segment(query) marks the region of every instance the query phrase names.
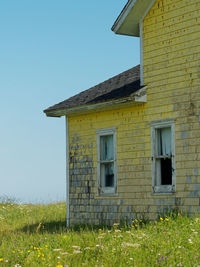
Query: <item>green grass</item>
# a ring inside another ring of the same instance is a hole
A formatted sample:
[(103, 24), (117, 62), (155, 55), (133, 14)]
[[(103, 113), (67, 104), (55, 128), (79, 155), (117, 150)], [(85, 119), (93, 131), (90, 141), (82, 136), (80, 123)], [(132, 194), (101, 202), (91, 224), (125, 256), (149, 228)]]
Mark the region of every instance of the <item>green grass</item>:
[(179, 215), (172, 217), (163, 218), (153, 223), (144, 224), (143, 222), (135, 220), (132, 226), (126, 226), (120, 227), (117, 225), (111, 228), (95, 227), (78, 227), (69, 230), (65, 228), (66, 206), (64, 203), (60, 203), (47, 205), (24, 205), (4, 203), (0, 205), (0, 266), (74, 266), (145, 266), (200, 266), (200, 217), (191, 218)]

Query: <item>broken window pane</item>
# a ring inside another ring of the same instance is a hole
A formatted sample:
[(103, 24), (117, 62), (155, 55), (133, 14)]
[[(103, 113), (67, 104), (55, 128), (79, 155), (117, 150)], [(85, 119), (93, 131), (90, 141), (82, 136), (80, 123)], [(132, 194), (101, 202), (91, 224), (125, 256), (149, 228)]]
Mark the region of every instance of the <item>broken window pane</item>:
[(101, 186), (104, 187), (114, 187), (114, 164), (113, 162), (111, 163), (102, 163), (101, 166)]
[(175, 126), (173, 118), (168, 120), (160, 121), (156, 121), (152, 122), (151, 132), (152, 142), (152, 177), (153, 193), (164, 193), (175, 192), (175, 160), (174, 145), (175, 139), (174, 141)]
[[(157, 130), (157, 142), (158, 156), (167, 156), (165, 157), (167, 158), (159, 158), (157, 160), (157, 168), (156, 166), (157, 172), (157, 177), (158, 179), (157, 184), (162, 185), (171, 185), (172, 183), (172, 166), (171, 153), (172, 155), (171, 148), (171, 127), (167, 127), (165, 128), (161, 128)], [(168, 159), (167, 157), (171, 157), (169, 158)]]
[(171, 185), (172, 183), (172, 166), (171, 157), (170, 159), (166, 158), (167, 159), (161, 159), (161, 185)]
[(101, 136), (101, 160), (113, 160), (114, 156), (113, 149), (113, 135), (107, 135), (105, 136)]
[(161, 156), (171, 156), (172, 152), (171, 151), (171, 128), (169, 127), (165, 128), (159, 129), (157, 131), (158, 145), (157, 150), (158, 148), (158, 155)]

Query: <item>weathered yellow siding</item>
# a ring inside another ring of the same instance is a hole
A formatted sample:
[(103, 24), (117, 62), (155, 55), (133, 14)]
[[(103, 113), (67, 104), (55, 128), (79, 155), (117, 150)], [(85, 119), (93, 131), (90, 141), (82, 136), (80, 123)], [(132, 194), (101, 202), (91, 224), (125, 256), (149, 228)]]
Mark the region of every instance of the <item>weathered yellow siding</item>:
[[(151, 191), (151, 176), (147, 177), (143, 163), (148, 154), (145, 150), (145, 125), (143, 121), (144, 115), (144, 105), (135, 105), (135, 106), (112, 111), (103, 111), (79, 116), (69, 117), (70, 167), (70, 174), (71, 182), (70, 187), (71, 219), (71, 223), (76, 222), (94, 223), (98, 224), (102, 222), (108, 224), (115, 221), (124, 220), (133, 217), (135, 213), (141, 211), (141, 197), (143, 198), (147, 191)], [(118, 190), (118, 196), (111, 197), (97, 196), (97, 158), (96, 135), (96, 130), (103, 128), (109, 128), (111, 127), (117, 127), (117, 156)], [(90, 194), (88, 194), (88, 185), (90, 188)], [(80, 214), (76, 218), (77, 211)]]
[[(190, 212), (200, 211), (200, 0), (157, 0), (144, 20), (143, 27), (144, 83), (148, 85), (148, 89), (147, 94), (148, 98), (148, 102), (145, 108), (147, 115), (151, 109), (151, 117), (147, 116), (146, 120), (148, 121), (166, 118), (175, 118), (175, 147), (176, 181), (176, 200), (180, 209)], [(162, 202), (158, 198), (156, 210), (158, 210), (159, 205), (168, 203), (166, 201)]]
[[(143, 24), (144, 68), (144, 83), (147, 87), (147, 103), (135, 105), (131, 107), (117, 109), (112, 111), (103, 111), (69, 117), (70, 180), (70, 211), (71, 223), (102, 223), (111, 224), (116, 221), (125, 220), (144, 215), (153, 219), (166, 208), (178, 207), (184, 211), (192, 212), (200, 211), (200, 0), (157, 0), (144, 20)], [(152, 195), (151, 154), (151, 140), (150, 121), (170, 119), (175, 119), (175, 153), (176, 175), (176, 194)], [(113, 197), (97, 196), (97, 162), (96, 129), (117, 127), (117, 157), (118, 195)]]

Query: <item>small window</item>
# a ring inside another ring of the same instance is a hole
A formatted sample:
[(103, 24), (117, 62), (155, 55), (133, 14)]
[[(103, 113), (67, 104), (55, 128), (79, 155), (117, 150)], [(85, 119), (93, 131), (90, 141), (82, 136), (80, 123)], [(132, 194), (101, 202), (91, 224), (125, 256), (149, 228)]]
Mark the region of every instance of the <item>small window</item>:
[(97, 172), (98, 178), (98, 193), (101, 194), (111, 194), (116, 193), (116, 132), (115, 128), (107, 129), (97, 130), (97, 148), (98, 156), (97, 154), (98, 160)]
[(175, 159), (174, 140), (174, 121), (168, 120), (170, 121), (165, 121), (153, 122), (151, 130), (152, 142), (152, 182), (153, 192), (162, 193), (175, 192), (175, 162), (174, 157)]

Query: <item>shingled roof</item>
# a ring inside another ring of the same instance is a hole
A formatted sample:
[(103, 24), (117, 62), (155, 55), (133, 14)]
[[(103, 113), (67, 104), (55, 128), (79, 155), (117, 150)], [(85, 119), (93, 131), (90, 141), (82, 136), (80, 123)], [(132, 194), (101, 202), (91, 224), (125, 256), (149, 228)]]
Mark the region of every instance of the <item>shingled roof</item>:
[(50, 107), (43, 111), (46, 113), (62, 109), (68, 109), (85, 105), (89, 105), (121, 98), (127, 97), (135, 92), (141, 88), (140, 83), (140, 64), (134, 67), (103, 82), (95, 86), (76, 95), (69, 98), (68, 99)]

